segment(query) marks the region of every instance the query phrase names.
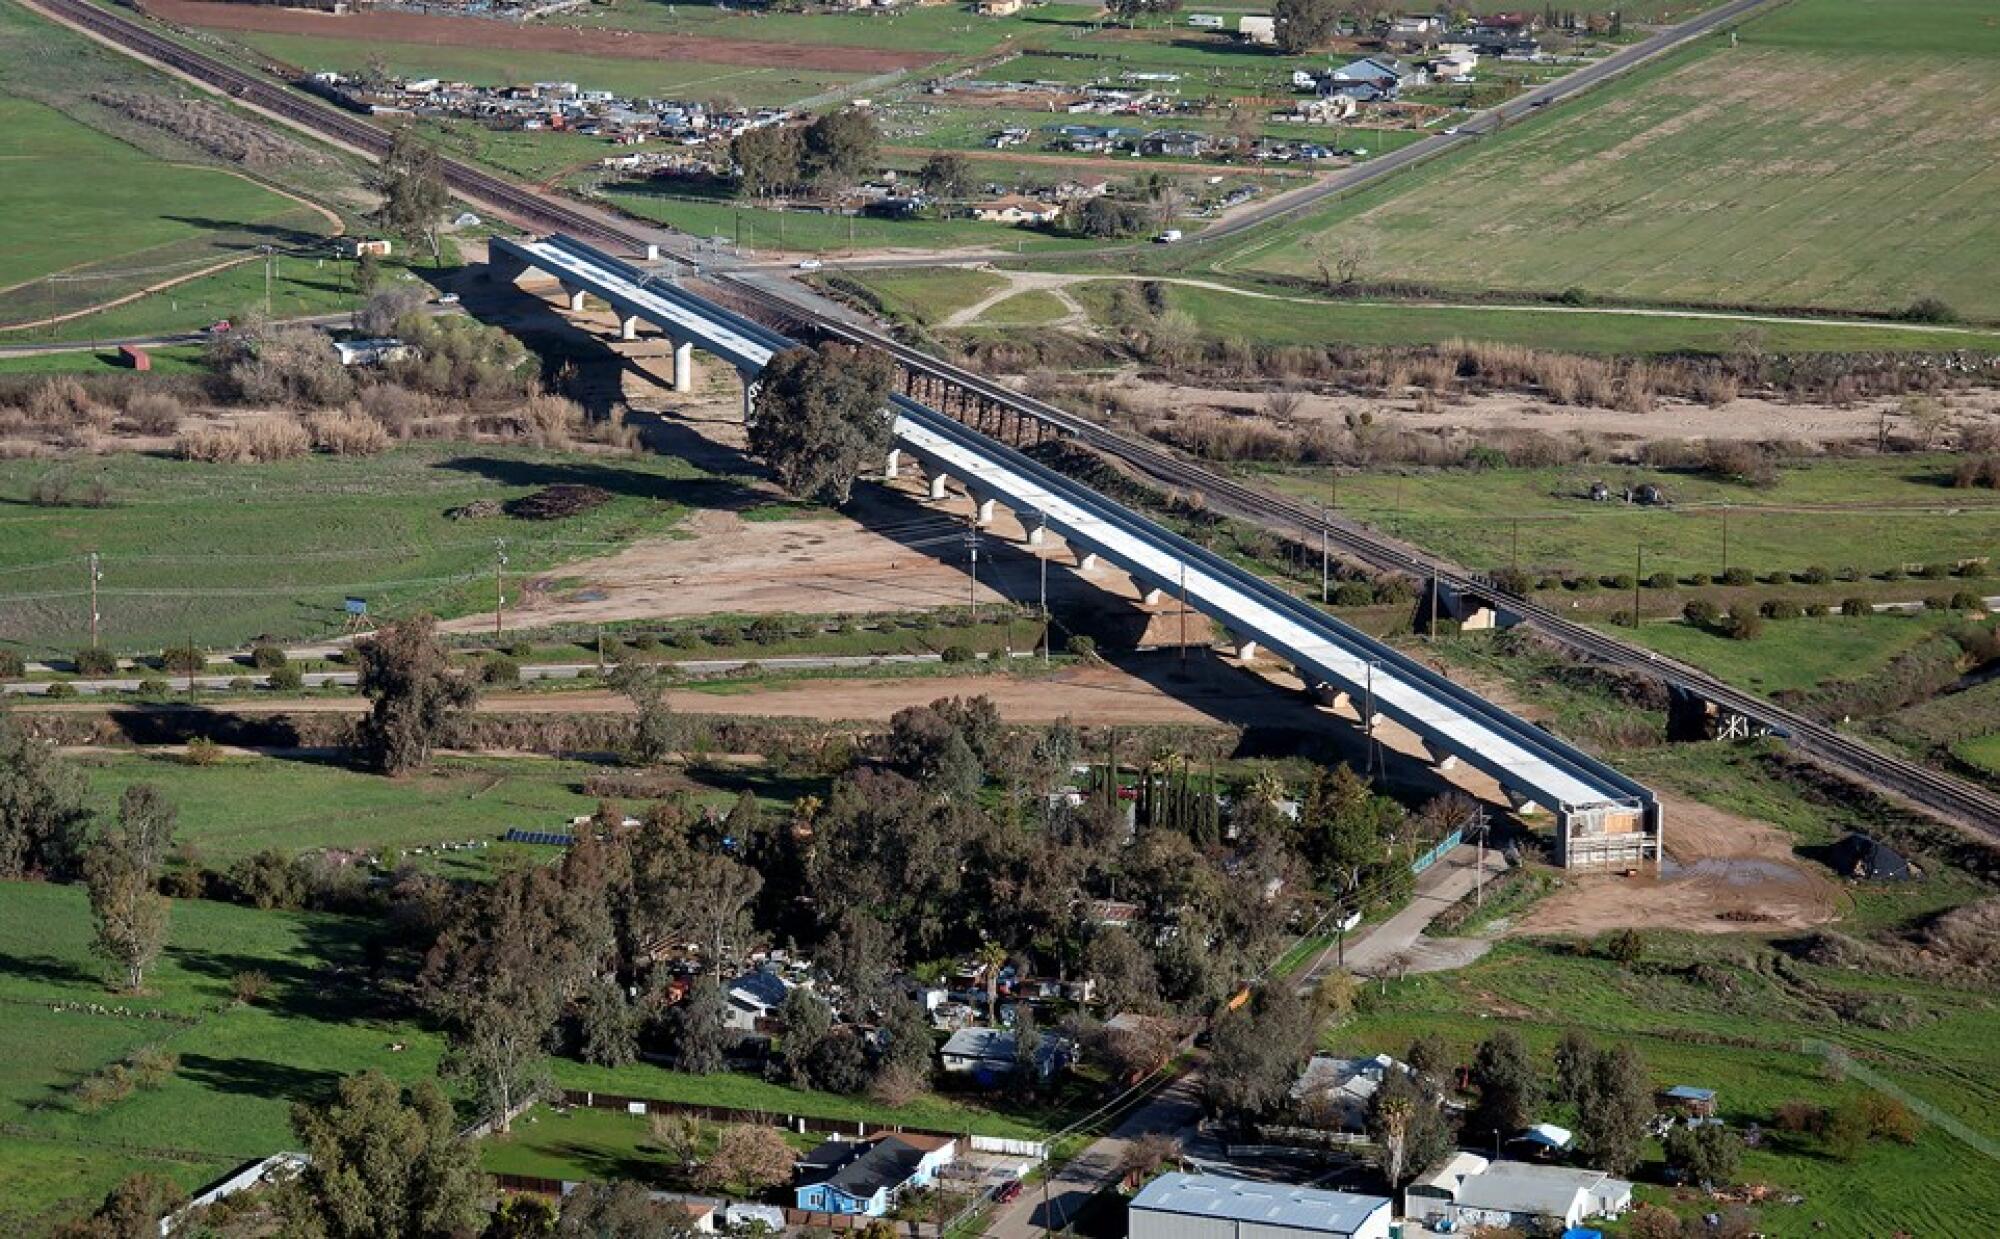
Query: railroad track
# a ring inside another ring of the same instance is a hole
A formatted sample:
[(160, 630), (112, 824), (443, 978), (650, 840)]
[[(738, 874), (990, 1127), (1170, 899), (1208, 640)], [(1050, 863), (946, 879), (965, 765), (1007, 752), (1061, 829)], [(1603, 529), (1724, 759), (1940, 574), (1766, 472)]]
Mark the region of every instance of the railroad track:
[[(1786, 736), (1796, 747), (1838, 772), (1891, 793), (1930, 813), (2000, 837), (2000, 795), (1872, 747), (1823, 724), (1737, 690), (1698, 670), (1575, 623), (1546, 608), (1497, 590), (1490, 580), (1352, 523), (1328, 519), (1311, 506), (1257, 489), (1005, 387), (975, 372), (916, 350), (882, 333), (827, 317), (738, 277), (717, 271), (709, 276), (767, 313), (834, 337), (882, 349), (919, 372), (935, 375), (1059, 428), (1081, 442), (1165, 483), (1199, 493), (1220, 509), (1308, 541), (1323, 535), (1347, 557), (1378, 570), (1435, 578), (1456, 588), (1493, 595), (1511, 612), (1564, 646), (1603, 664), (1640, 672), (1706, 699)], [(210, 56), (86, 0), (32, 0), (35, 5), (68, 22), (277, 116), (378, 158), (390, 149), (389, 131)], [(604, 216), (450, 158), (440, 158), (441, 173), (455, 194), (488, 207), (526, 227), (560, 231), (644, 253), (652, 238)]]
[[(390, 131), (328, 104), (318, 102), (193, 48), (138, 22), (84, 0), (33, 0), (34, 5), (72, 24), (213, 87), (243, 102), (379, 159), (390, 150)], [(458, 196), (484, 205), (526, 227), (563, 231), (643, 252), (650, 239), (595, 212), (587, 211), (456, 160), (440, 157), (440, 171), (448, 187)]]
[(1345, 557), (1380, 571), (1396, 572), (1497, 598), (1505, 609), (1569, 649), (1602, 664), (1647, 675), (1706, 700), (1786, 737), (1796, 748), (1838, 772), (1888, 792), (1931, 814), (2000, 838), (2000, 795), (1939, 771), (1881, 751), (1833, 728), (1727, 685), (1704, 672), (1577, 623), (1548, 608), (1498, 589), (1490, 578), (1430, 556), (1368, 528), (1328, 517), (1311, 505), (1255, 488), (1149, 443), (1119, 434), (1050, 404), (1026, 396), (977, 373), (919, 351), (882, 333), (825, 318), (787, 299), (735, 276), (710, 276), (767, 313), (813, 327), (828, 336), (881, 349), (915, 370), (942, 378), (1056, 427), (1075, 439), (1163, 483), (1202, 495), (1209, 505), (1309, 543), (1323, 535)]

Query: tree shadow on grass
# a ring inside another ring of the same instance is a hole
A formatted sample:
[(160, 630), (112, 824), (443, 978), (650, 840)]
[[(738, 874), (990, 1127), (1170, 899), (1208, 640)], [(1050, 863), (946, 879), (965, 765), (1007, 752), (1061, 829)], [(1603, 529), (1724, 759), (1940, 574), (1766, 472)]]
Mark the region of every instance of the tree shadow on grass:
[(94, 986), (101, 983), (102, 977), (85, 971), (71, 962), (46, 955), (22, 956), (0, 952), (0, 976), (47, 985), (75, 985)]
[(250, 1058), (226, 1058), (196, 1053), (183, 1053), (177, 1075), (216, 1092), (298, 1102), (320, 1102), (332, 1097), (342, 1076), (338, 1072)]
[[(634, 1152), (610, 1149), (573, 1140), (564, 1139), (545, 1144), (537, 1142), (536, 1149), (546, 1155), (563, 1160), (576, 1173), (563, 1175), (584, 1181), (601, 1182), (636, 1181), (658, 1190), (675, 1186), (658, 1159), (643, 1157)], [(539, 1125), (559, 1124), (562, 1119), (544, 1117)], [(517, 1138), (525, 1132), (518, 1122), (514, 1131)]]

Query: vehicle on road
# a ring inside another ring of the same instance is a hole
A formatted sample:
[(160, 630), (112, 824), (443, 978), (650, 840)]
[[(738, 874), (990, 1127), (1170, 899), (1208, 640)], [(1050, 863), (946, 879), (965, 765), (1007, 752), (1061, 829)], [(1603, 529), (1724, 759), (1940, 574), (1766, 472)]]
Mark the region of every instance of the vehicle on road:
[(1154, 238), (1155, 243), (1164, 244), (1171, 244), (1182, 240), (1182, 231), (1178, 229), (1166, 229)]
[(448, 306), (460, 304), (461, 299), (460, 295), (454, 292), (446, 292), (436, 298), (436, 304)]
[(797, 269), (804, 271), (815, 271), (821, 269), (823, 265), (821, 260), (814, 258), (809, 258), (800, 261), (797, 265)]
[(1004, 1204), (1010, 1203), (1019, 1198), (1024, 1190), (1024, 1185), (1021, 1180), (1015, 1179), (1008, 1182), (1002, 1186), (996, 1194), (995, 1199), (997, 1203)]
[(232, 330), (231, 320), (223, 319), (215, 322), (205, 329), (208, 335), (219, 335), (227, 333)]

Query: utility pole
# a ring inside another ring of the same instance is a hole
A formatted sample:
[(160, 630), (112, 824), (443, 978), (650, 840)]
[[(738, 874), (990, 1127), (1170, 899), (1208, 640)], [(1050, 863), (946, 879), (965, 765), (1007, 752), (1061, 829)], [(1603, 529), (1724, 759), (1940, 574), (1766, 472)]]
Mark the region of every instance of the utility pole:
[(504, 600), (504, 569), (508, 562), (504, 539), (495, 539), (494, 576), (495, 597), (494, 616), (494, 636), (496, 640), (502, 635)]
[(964, 536), (969, 558), (968, 589), (968, 608), (972, 619), (976, 624), (977, 616), (977, 608), (976, 599), (979, 541), (977, 526), (979, 500), (974, 496), (972, 512), (968, 515), (968, 529)]
[(1321, 603), (1325, 606), (1329, 601), (1330, 566), (1329, 561), (1329, 514), (1323, 510), (1320, 534), (1321, 566)]
[(100, 615), (98, 601), (98, 591), (101, 578), (100, 556), (95, 550), (88, 555), (88, 567), (90, 606), (89, 626), (91, 648), (96, 649), (99, 645), (99, 635)]
[(1518, 573), (1519, 569), (1519, 542), (1520, 522), (1518, 516), (1512, 520), (1512, 541), (1511, 564), (1512, 570)]
[(1043, 544), (1036, 546), (1039, 579), (1038, 590), (1038, 607), (1044, 627), (1042, 638), (1042, 660), (1046, 671), (1050, 662), (1052, 634), (1052, 624), (1047, 601), (1047, 579), (1046, 522), (1044, 514), (1038, 511), (1036, 517), (1043, 536)]
[(1185, 676), (1187, 664), (1187, 617), (1188, 613), (1186, 591), (1186, 563), (1184, 559), (1179, 563), (1179, 640), (1179, 657), (1181, 672)]
[(1432, 577), (1430, 593), (1430, 611), (1427, 638), (1434, 642), (1437, 630), (1440, 581), (1438, 567), (1435, 560), (1432, 565)]
[(265, 282), (265, 311), (267, 319), (272, 315), (272, 292), (273, 266), (275, 259), (275, 252), (273, 247), (267, 245), (263, 247), (264, 252)]
[(1643, 576), (1643, 541), (1635, 547), (1635, 572), (1633, 580), (1632, 611), (1632, 627), (1636, 630), (1640, 624), (1640, 593)]
[(600, 622), (597, 626), (597, 669), (600, 679), (604, 676), (606, 669), (605, 646), (605, 635), (603, 626)]
[(1724, 506), (1721, 511), (1722, 549), (1722, 570), (1726, 574), (1729, 567), (1729, 538), (1728, 507)]
[(1475, 876), (1475, 907), (1483, 907), (1484, 845), (1486, 840), (1487, 826), (1484, 805), (1477, 808), (1474, 826), (1478, 848), (1478, 858)]

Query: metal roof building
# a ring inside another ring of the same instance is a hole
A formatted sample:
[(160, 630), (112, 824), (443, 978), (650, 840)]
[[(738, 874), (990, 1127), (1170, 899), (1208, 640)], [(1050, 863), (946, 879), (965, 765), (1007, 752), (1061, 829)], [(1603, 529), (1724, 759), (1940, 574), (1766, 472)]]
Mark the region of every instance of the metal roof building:
[(1129, 1204), (1129, 1239), (1285, 1239), (1332, 1236), (1341, 1239), (1388, 1239), (1393, 1204), (1388, 1198), (1243, 1180), (1223, 1176), (1168, 1173), (1150, 1182)]

